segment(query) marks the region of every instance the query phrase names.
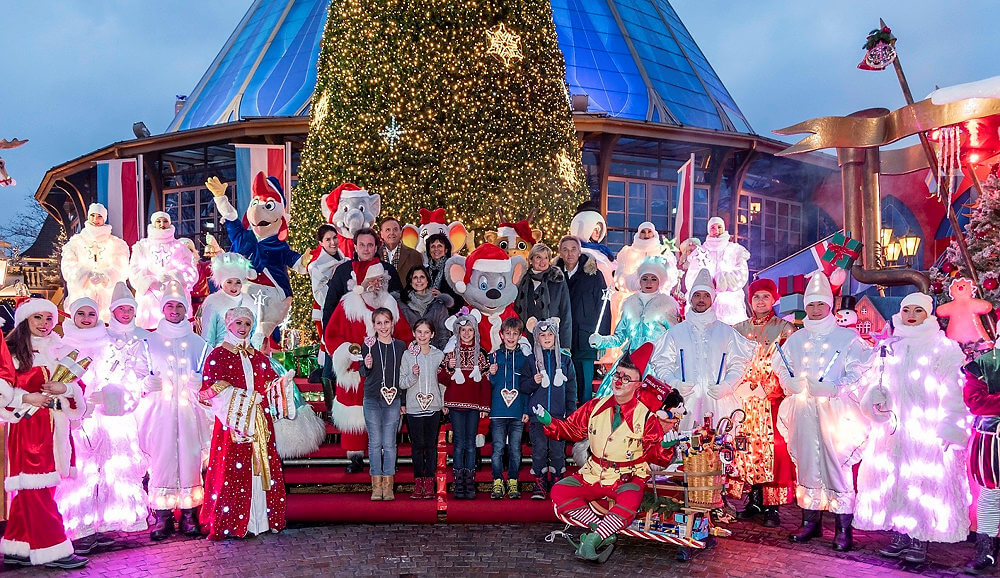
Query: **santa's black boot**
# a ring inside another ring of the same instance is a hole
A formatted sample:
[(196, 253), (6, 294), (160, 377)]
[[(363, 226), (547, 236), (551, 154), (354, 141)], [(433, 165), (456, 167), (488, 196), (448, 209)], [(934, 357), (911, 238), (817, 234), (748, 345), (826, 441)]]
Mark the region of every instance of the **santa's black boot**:
[(198, 508), (192, 508), (190, 509), (181, 509), (181, 516), (178, 525), (178, 531), (185, 536), (194, 537), (201, 536), (201, 532), (198, 520)]
[(836, 514), (836, 529), (835, 536), (833, 540), (833, 549), (836, 551), (850, 551), (853, 547), (853, 533), (852, 528), (853, 514)]
[(802, 509), (802, 526), (798, 532), (789, 536), (790, 541), (796, 543), (803, 543), (822, 536), (822, 511), (818, 510), (810, 510)]
[(746, 507), (742, 511), (738, 513), (737, 517), (742, 520), (746, 520), (751, 519), (763, 513), (764, 509), (763, 502), (763, 489), (761, 485), (752, 485), (750, 491)]
[(346, 467), (345, 472), (350, 474), (359, 473), (363, 472), (364, 466), (363, 457), (363, 453), (357, 453), (349, 456), (350, 462), (348, 466)]
[(994, 542), (994, 538), (984, 533), (976, 533), (976, 550), (975, 557), (965, 567), (966, 573), (975, 575), (992, 572), (996, 565), (997, 559), (997, 550)]
[(174, 533), (174, 519), (172, 510), (156, 510), (154, 513), (156, 517), (156, 522), (150, 532), (150, 538), (154, 541), (160, 541), (165, 539)]

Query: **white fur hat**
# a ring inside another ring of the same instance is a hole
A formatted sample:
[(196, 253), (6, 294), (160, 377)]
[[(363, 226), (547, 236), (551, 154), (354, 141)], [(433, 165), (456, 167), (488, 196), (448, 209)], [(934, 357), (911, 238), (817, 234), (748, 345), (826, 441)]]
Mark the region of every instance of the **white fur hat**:
[(153, 223), (156, 219), (161, 217), (165, 218), (172, 223), (172, 221), (169, 214), (165, 212), (161, 211), (155, 211), (150, 217), (150, 223)]
[(245, 318), (250, 320), (251, 324), (255, 322), (255, 317), (252, 311), (246, 307), (241, 306), (228, 309), (225, 314), (224, 319), (225, 326), (228, 328), (231, 323), (240, 318)]
[(96, 313), (100, 313), (98, 303), (93, 299), (89, 297), (82, 297), (73, 301), (68, 307), (67, 311), (72, 318), (80, 308), (87, 306), (91, 307)]
[(124, 305), (129, 305), (137, 309), (138, 305), (132, 293), (124, 282), (118, 281), (113, 290), (112, 299), (109, 310), (113, 312), (118, 307)]
[(660, 286), (658, 290), (662, 290), (669, 280), (669, 274), (666, 265), (662, 259), (654, 257), (648, 257), (641, 262), (632, 276), (630, 280), (634, 282), (629, 284), (635, 287), (628, 287), (635, 291), (639, 291), (639, 282), (642, 276), (646, 274), (653, 274), (658, 278)]
[(93, 203), (89, 205), (87, 216), (97, 213), (95, 214), (100, 214), (106, 220), (108, 216), (108, 210), (103, 204), (99, 203)]
[(920, 306), (928, 315), (932, 315), (934, 302), (933, 297), (920, 292), (913, 292), (904, 297), (900, 305), (900, 310), (907, 306)]
[(38, 298), (32, 298), (25, 301), (16, 308), (14, 320), (15, 327), (29, 317), (36, 313), (46, 312), (51, 314), (56, 324), (59, 324), (59, 317), (58, 310), (55, 304), (46, 299)]
[(724, 221), (721, 217), (715, 216), (708, 220), (707, 227), (707, 228), (712, 226), (714, 224), (718, 224), (722, 225), (725, 230), (725, 223)]
[(803, 304), (807, 305), (814, 302), (821, 302), (826, 303), (832, 310), (834, 302), (832, 287), (825, 273), (820, 270), (816, 270), (811, 276), (805, 290)]

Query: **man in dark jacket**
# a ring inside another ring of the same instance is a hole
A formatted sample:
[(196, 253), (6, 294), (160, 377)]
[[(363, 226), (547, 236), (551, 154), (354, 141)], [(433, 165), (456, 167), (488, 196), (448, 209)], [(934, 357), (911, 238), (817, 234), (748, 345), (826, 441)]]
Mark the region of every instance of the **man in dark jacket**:
[(533, 326), (532, 317), (536, 322), (555, 317), (559, 319), (559, 338), (561, 343), (572, 344), (572, 316), (569, 291), (562, 270), (551, 266), (552, 250), (544, 243), (536, 243), (529, 252), (529, 272), (523, 275), (518, 285), (518, 295), (514, 303), (514, 310), (530, 331)]
[(362, 228), (354, 235), (355, 251), (354, 258), (338, 265), (330, 278), (322, 315), (324, 330), (329, 320), (341, 299), (349, 290), (348, 283), (351, 279), (353, 271), (352, 261), (381, 261), (389, 275), (388, 292), (398, 299), (402, 290), (402, 286), (397, 271), (391, 264), (381, 260), (379, 256), (379, 239), (376, 233), (370, 228)]
[(596, 331), (602, 334), (610, 333), (611, 316), (610, 311), (606, 312), (599, 328), (597, 324), (602, 306), (602, 296), (606, 286), (604, 279), (595, 262), (591, 257), (581, 252), (582, 247), (579, 238), (572, 236), (564, 236), (559, 243), (559, 257), (554, 264), (565, 274), (570, 296), (572, 320), (572, 338), (571, 351), (578, 383), (578, 398), (581, 404), (591, 399), (594, 391), (593, 383), (595, 366), (599, 351), (589, 345), (589, 336)]

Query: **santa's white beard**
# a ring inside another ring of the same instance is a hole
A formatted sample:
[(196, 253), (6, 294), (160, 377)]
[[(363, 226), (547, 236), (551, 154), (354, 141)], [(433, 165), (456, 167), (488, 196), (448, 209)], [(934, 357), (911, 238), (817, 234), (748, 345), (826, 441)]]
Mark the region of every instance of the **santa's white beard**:
[(376, 308), (385, 306), (387, 301), (388, 293), (384, 291), (379, 291), (375, 292), (369, 291), (365, 291), (361, 293), (362, 299), (369, 308)]

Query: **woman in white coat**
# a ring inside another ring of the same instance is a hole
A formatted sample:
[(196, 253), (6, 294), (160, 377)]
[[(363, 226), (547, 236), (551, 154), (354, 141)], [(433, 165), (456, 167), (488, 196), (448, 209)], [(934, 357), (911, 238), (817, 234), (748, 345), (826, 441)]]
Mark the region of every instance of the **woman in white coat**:
[(81, 297), (92, 297), (98, 304), (98, 312), (103, 321), (108, 321), (108, 307), (115, 284), (127, 278), (130, 254), (128, 245), (120, 238), (113, 235), (111, 225), (105, 223), (109, 213), (103, 204), (95, 203), (89, 206), (87, 220), (80, 232), (72, 236), (62, 248), (60, 264), (62, 275), (66, 282), (67, 290), (67, 302), (72, 302)]
[(874, 422), (858, 473), (858, 501), (853, 527), (864, 530), (890, 530), (893, 536), (892, 542), (879, 552), (886, 557), (903, 557), (907, 562), (919, 563), (925, 561), (927, 542), (957, 543), (965, 541), (969, 531), (969, 492), (965, 456), (969, 433), (967, 427), (969, 413), (963, 401), (961, 370), (966, 358), (958, 344), (946, 337), (932, 312), (933, 298), (920, 292), (907, 295), (902, 301), (900, 312), (893, 316), (894, 342), (887, 346), (878, 383), (872, 384), (861, 401), (862, 412)]
[(139, 306), (137, 313), (137, 324), (144, 329), (153, 329), (162, 317), (160, 302), (166, 286), (172, 281), (178, 281), (189, 295), (191, 290), (198, 278), (196, 259), (185, 243), (175, 237), (175, 229), (167, 213), (159, 211), (152, 215), (151, 222), (147, 227), (147, 237), (134, 244), (129, 264), (129, 280), (136, 293), (136, 300)]
[(133, 413), (142, 394), (136, 374), (136, 365), (146, 366), (144, 359), (139, 358), (137, 348), (119, 349), (98, 317), (96, 301), (84, 296), (71, 303), (68, 309), (72, 322), (64, 324), (62, 352), (79, 351), (78, 358), (88, 357), (93, 360), (80, 381), (86, 386), (88, 412), (82, 419), (71, 422), (76, 459), (77, 475), (62, 482), (56, 490), (56, 499), (63, 517), (67, 535), (74, 541), (75, 554), (87, 554), (100, 547), (112, 545), (114, 541), (104, 533), (117, 531), (130, 532), (146, 530), (146, 495), (142, 485), (145, 463), (137, 444), (137, 426)]

